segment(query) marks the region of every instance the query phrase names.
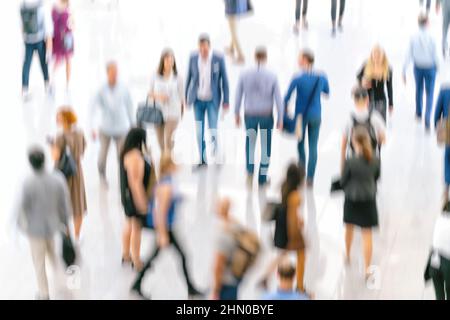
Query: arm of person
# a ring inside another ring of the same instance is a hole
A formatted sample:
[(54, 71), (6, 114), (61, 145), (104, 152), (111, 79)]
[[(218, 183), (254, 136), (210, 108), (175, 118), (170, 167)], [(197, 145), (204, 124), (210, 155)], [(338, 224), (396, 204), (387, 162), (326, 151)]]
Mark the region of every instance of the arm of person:
[(146, 191), (142, 182), (144, 177), (145, 171), (145, 163), (143, 158), (139, 151), (134, 150), (125, 156), (124, 163), (127, 174), (128, 182), (130, 190), (132, 194), (134, 203), (136, 208), (139, 213), (145, 215), (147, 212), (147, 200)]
[(178, 76), (177, 83), (177, 91), (179, 98), (181, 102), (181, 107), (180, 105), (181, 111), (181, 116), (182, 114), (183, 116), (186, 105), (186, 103), (184, 95), (184, 87), (183, 80), (181, 76)]
[(220, 59), (221, 80), (221, 84), (223, 92), (223, 105), (224, 109), (228, 109), (229, 105), (229, 85), (226, 67), (224, 57)]
[(188, 101), (188, 94), (190, 86), (192, 79), (192, 69), (191, 71), (192, 65), (191, 67), (192, 62), (192, 58), (191, 57), (188, 66), (188, 71), (186, 79), (185, 91), (184, 96), (186, 101)]
[(346, 156), (348, 141), (348, 134), (346, 131), (343, 135), (341, 145), (341, 164), (340, 166), (341, 170), (341, 174), (343, 173), (344, 169), (344, 165), (346, 160)]
[(235, 112), (236, 124), (239, 128), (240, 125), (241, 119), (240, 113), (243, 95), (244, 94), (243, 89), (243, 75), (241, 74), (240, 78), (239, 76), (238, 84), (236, 89), (235, 108)]
[(392, 111), (393, 109), (394, 104), (393, 99), (393, 73), (391, 68), (390, 67), (388, 78), (386, 83), (387, 87), (388, 99), (389, 106), (389, 110)]
[(72, 207), (70, 195), (67, 183), (64, 180), (64, 178), (61, 174), (60, 178), (61, 183), (59, 199), (59, 213), (60, 221), (67, 229), (68, 227), (68, 223), (69, 219), (72, 215)]
[(172, 192), (170, 185), (159, 185), (156, 191), (156, 203), (157, 203), (155, 220), (156, 218), (156, 230), (157, 236), (158, 246), (162, 248), (166, 247), (169, 243), (169, 237), (167, 225), (167, 217), (170, 205), (171, 194)]
[(327, 96), (328, 98), (330, 91), (328, 79), (326, 76), (322, 76), (323, 81), (322, 92), (326, 98)]
[(213, 299), (218, 301), (220, 292), (222, 286), (222, 282), (223, 274), (225, 269), (226, 261), (226, 257), (223, 253), (219, 252), (216, 255), (214, 265), (214, 281), (212, 291)]
[(128, 119), (131, 126), (134, 126), (135, 124), (135, 116), (132, 99), (131, 100), (131, 95), (128, 89), (126, 89), (125, 96), (125, 101), (127, 112)]
[(296, 83), (295, 79), (293, 79), (290, 84), (287, 92), (284, 99), (284, 108), (285, 112), (288, 107), (290, 99), (291, 99), (292, 94), (296, 87)]
[(364, 79), (364, 73), (366, 65), (366, 63), (364, 63), (357, 74), (357, 78), (359, 86), (360, 85), (362, 85), (363, 77)]
[(282, 97), (281, 96), (280, 88), (279, 87), (278, 80), (276, 79), (274, 84), (273, 93), (274, 98), (276, 107), (277, 109), (277, 126), (280, 131), (283, 127), (284, 110)]

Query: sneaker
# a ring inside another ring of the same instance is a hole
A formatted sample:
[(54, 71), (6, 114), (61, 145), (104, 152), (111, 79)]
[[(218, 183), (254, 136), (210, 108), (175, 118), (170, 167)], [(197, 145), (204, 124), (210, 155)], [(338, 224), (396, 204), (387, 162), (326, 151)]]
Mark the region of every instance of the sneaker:
[(206, 168), (207, 167), (207, 163), (205, 162), (203, 163), (201, 163), (194, 166), (193, 171), (198, 171)]
[(303, 19), (303, 28), (304, 30), (308, 30), (309, 26), (309, 25), (306, 19), (304, 17)]
[(336, 36), (336, 28), (333, 27), (332, 30), (331, 34), (334, 39)]
[(139, 285), (135, 283), (131, 289), (131, 292), (139, 296), (141, 299), (146, 300), (151, 300), (151, 297), (149, 296), (144, 294), (141, 290), (140, 285)]
[(29, 92), (31, 91), (25, 90), (27, 91), (23, 91), (22, 94), (22, 99), (24, 103), (31, 101), (32, 97), (31, 93)]
[(298, 35), (299, 33), (299, 29), (298, 24), (295, 24), (293, 28), (293, 31), (295, 35)]

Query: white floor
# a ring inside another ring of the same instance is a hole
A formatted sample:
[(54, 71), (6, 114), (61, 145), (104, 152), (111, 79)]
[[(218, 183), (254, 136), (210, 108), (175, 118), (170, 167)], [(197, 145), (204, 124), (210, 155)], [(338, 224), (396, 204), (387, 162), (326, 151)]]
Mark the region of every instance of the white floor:
[[(405, 87), (401, 81), (400, 73), (409, 37), (415, 31), (418, 5), (410, 0), (369, 0), (347, 1), (343, 33), (332, 39), (330, 32), (330, 5), (328, 0), (311, 0), (309, 14), (310, 30), (296, 37), (292, 33), (294, 1), (254, 0), (255, 14), (241, 21), (239, 33), (250, 66), (254, 46), (261, 44), (268, 46), (270, 66), (278, 73), (283, 94), (296, 67), (297, 51), (305, 45), (315, 50), (317, 67), (329, 75), (331, 98), (323, 102), (323, 116), (315, 190), (306, 194), (305, 216), (308, 245), (306, 284), (318, 299), (434, 299), (433, 289), (423, 283), (423, 272), (431, 241), (434, 220), (439, 212), (443, 181), (443, 153), (436, 145), (434, 135), (424, 135), (424, 128), (414, 122), (414, 88), (411, 70)], [(119, 61), (122, 80), (131, 87), (135, 104), (144, 98), (151, 73), (156, 67), (161, 50), (168, 45), (174, 49), (181, 74), (185, 74), (189, 51), (195, 49), (198, 34), (204, 30), (210, 32), (213, 47), (221, 52), (230, 40), (221, 0), (108, 1), (74, 0), (76, 50), (69, 100), (80, 116), (80, 126), (86, 128), (90, 96), (104, 82), (104, 64), (113, 57)], [(341, 132), (352, 107), (350, 91), (355, 82), (355, 73), (375, 43), (379, 43), (386, 49), (394, 70), (395, 113), (389, 123), (387, 144), (383, 153), (382, 179), (379, 190), (380, 229), (375, 235), (373, 264), (378, 275), (374, 284), (368, 287), (363, 282), (360, 237), (355, 238), (353, 266), (345, 269), (343, 262), (342, 196), (329, 196), (330, 179), (338, 172)], [(27, 173), (26, 150), (31, 143), (44, 143), (46, 136), (55, 132), (55, 109), (66, 101), (63, 74), (57, 74), (55, 100), (45, 98), (38, 63), (35, 59), (31, 73), (32, 101), (24, 105), (20, 98), (21, 64), (23, 54), (17, 1), (0, 1), (3, 48), (0, 63), (0, 134), (2, 153), (0, 176), (0, 299), (33, 299), (36, 286), (27, 242), (13, 226), (13, 209), (21, 178)], [(199, 287), (206, 290), (211, 284), (216, 225), (214, 203), (218, 196), (229, 195), (234, 200), (233, 212), (240, 221), (259, 232), (266, 248), (262, 259), (243, 286), (239, 296), (243, 299), (256, 299), (261, 295), (255, 285), (270, 257), (271, 227), (261, 221), (261, 209), (266, 197), (274, 197), (287, 165), (297, 157), (295, 142), (275, 132), (271, 170), (272, 184), (266, 194), (245, 188), (244, 151), (244, 133), (235, 134), (232, 114), (226, 114), (220, 122), (227, 164), (219, 171), (212, 168), (205, 172), (193, 174), (189, 165), (182, 166), (179, 179), (185, 199), (177, 228), (189, 257), (189, 266)], [(69, 278), (65, 289), (52, 291), (53, 298), (104, 299), (128, 299), (133, 272), (121, 266), (120, 232), (124, 218), (118, 194), (117, 165), (111, 151), (108, 167), (110, 190), (100, 188), (96, 169), (97, 143), (90, 140), (84, 161), (88, 205), (88, 213), (82, 232), (80, 269), (73, 270), (75, 276)], [(144, 288), (155, 299), (185, 299), (187, 295), (177, 258), (171, 249), (159, 257), (154, 269), (146, 277)], [(185, 115), (176, 138), (176, 157), (188, 162), (196, 159), (192, 110)], [(238, 75), (242, 69), (227, 60), (232, 102)], [(146, 231), (143, 238), (142, 254), (146, 257), (153, 246), (153, 236)], [(441, 19), (432, 12), (431, 27), (440, 45)], [(436, 93), (449, 65), (444, 63), (437, 82)], [(149, 135), (156, 158), (158, 152), (153, 133)]]

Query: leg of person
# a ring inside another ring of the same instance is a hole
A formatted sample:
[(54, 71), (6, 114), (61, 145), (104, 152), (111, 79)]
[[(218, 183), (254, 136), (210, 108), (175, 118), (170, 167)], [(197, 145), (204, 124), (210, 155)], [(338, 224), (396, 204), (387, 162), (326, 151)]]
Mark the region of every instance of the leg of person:
[(158, 142), (161, 152), (161, 154), (163, 154), (165, 150), (165, 141), (164, 137), (165, 125), (163, 124), (160, 125), (155, 128), (155, 129)]
[(448, 49), (448, 39), (447, 41), (448, 33), (448, 28), (450, 24), (450, 12), (447, 10), (446, 10), (442, 12), (443, 17), (442, 26), (442, 47), (444, 58), (446, 54), (446, 53)]
[(48, 66), (46, 54), (46, 45), (45, 41), (42, 41), (37, 44), (37, 48), (40, 64), (44, 80), (45, 84), (48, 85), (49, 83), (49, 79)]
[(228, 19), (230, 30), (232, 41), (232, 45), (233, 47), (236, 51), (238, 56), (237, 57), (237, 62), (241, 63), (244, 62), (244, 56), (241, 48), (239, 42), (237, 32), (237, 23), (236, 16), (230, 15), (229, 17), (228, 15)]
[(76, 239), (78, 240), (80, 236), (81, 226), (82, 228), (83, 217), (83, 213), (77, 213), (73, 215), (74, 230), (75, 238)]
[(126, 262), (131, 261), (130, 247), (131, 239), (131, 230), (132, 232), (131, 218), (127, 217), (124, 224), (122, 235), (122, 262)]
[(29, 77), (31, 66), (34, 49), (34, 45), (32, 44), (26, 44), (25, 42), (25, 52), (23, 65), (22, 74), (22, 89), (24, 93), (27, 92), (29, 85)]
[(298, 143), (297, 147), (299, 156), (299, 162), (302, 167), (303, 165), (303, 168), (306, 168), (306, 162), (305, 145), (306, 137), (305, 139), (306, 133), (306, 129), (308, 125), (308, 124), (305, 119), (303, 119), (302, 130), (302, 135), (301, 139)]
[(165, 128), (164, 130), (166, 151), (172, 152), (174, 145), (174, 141), (173, 136), (176, 129), (178, 125), (178, 120), (167, 120), (165, 124)]
[(305, 291), (304, 283), (304, 279), (305, 265), (306, 261), (305, 250), (303, 249), (297, 251), (297, 274), (296, 278), (297, 282), (297, 290), (301, 292)]
[(236, 285), (222, 285), (219, 295), (219, 300), (237, 300), (238, 298), (238, 286)]
[(178, 253), (181, 259), (183, 272), (188, 290), (188, 295), (195, 295), (200, 293), (194, 286), (188, 271), (186, 258), (184, 252), (180, 246), (175, 236), (172, 231), (169, 231), (169, 234), (170, 242), (174, 247)]
[(423, 94), (424, 88), (424, 74), (422, 69), (415, 67), (414, 68), (414, 73), (416, 89), (416, 117), (419, 119), (423, 118), (422, 117)]
[(46, 246), (46, 239), (34, 238), (30, 237), (29, 240), (30, 248), (36, 276), (38, 288), (38, 299), (49, 299), (49, 289), (47, 276), (45, 263), (47, 247)]
[(206, 155), (205, 150), (206, 152), (205, 135), (205, 119), (206, 107), (206, 103), (201, 101), (196, 101), (194, 104), (194, 115), (196, 123), (196, 130), (197, 142), (199, 154), (200, 164), (206, 164)]
[(217, 162), (217, 155), (219, 154), (218, 145), (219, 145), (218, 140), (219, 140), (218, 133), (218, 125), (219, 107), (215, 106), (213, 102), (208, 102), (206, 108), (207, 115), (208, 119), (208, 124), (211, 137), (212, 140), (213, 154)]
[(304, 29), (308, 29), (308, 24), (306, 16), (307, 16), (308, 2), (308, 0), (303, 0), (303, 8), (302, 12), (303, 26)]
[[(431, 6), (431, 0), (427, 0), (426, 5), (426, 9), (427, 15), (429, 13)], [(438, 1), (440, 0), (436, 0)]]
[(119, 162), (120, 158), (120, 155), (125, 142), (126, 137), (125, 135), (123, 136), (118, 136), (114, 137), (114, 140), (116, 148), (116, 154), (118, 162)]
[(449, 199), (449, 195), (450, 177), (450, 147), (446, 147), (445, 149), (444, 158), (444, 163), (445, 187), (444, 200), (446, 203)]
[(98, 161), (98, 169), (101, 179), (104, 179), (106, 182), (106, 169), (107, 157), (111, 140), (111, 137), (99, 131), (100, 151)]
[(268, 171), (270, 164), (272, 140), (272, 132), (274, 125), (274, 121), (272, 116), (267, 117), (261, 117), (259, 124), (261, 131), (260, 137), (261, 149), (261, 157), (259, 173), (259, 184), (262, 185), (267, 182), (267, 177)]
[(366, 277), (368, 272), (371, 265), (372, 253), (372, 232), (371, 228), (363, 228), (362, 230), (363, 250), (364, 254), (364, 258)]
[(341, 31), (342, 29), (342, 22), (345, 9), (345, 0), (340, 0), (340, 4), (339, 17), (338, 25), (340, 29)]
[(431, 276), (433, 283), (435, 292), (435, 296), (436, 300), (445, 300), (445, 286), (444, 277), (442, 273), (441, 272), (441, 267), (439, 270), (432, 268), (430, 274), (431, 272)]
[(354, 232), (354, 226), (350, 224), (345, 224), (345, 239), (346, 257), (346, 262), (350, 264), (351, 248), (353, 240)]
[(298, 27), (300, 20), (301, 8), (301, 4), (302, 0), (296, 0), (295, 15), (295, 22), (297, 27)]
[(136, 279), (133, 285), (132, 286), (132, 290), (136, 291), (138, 294), (144, 297), (141, 290), (142, 281), (145, 277), (145, 273), (150, 269), (154, 260), (158, 255), (160, 251), (160, 249), (158, 246), (156, 240), (155, 242), (155, 248), (153, 253), (150, 257), (148, 261), (144, 264), (142, 269), (140, 270)]
[(142, 268), (142, 263), (140, 255), (141, 238), (141, 234), (142, 226), (139, 217), (133, 217), (131, 220), (131, 235), (130, 239), (131, 253), (131, 258), (133, 262), (135, 270), (141, 270)]
[(427, 70), (425, 74), (425, 80), (426, 100), (426, 104), (425, 125), (427, 130), (430, 130), (430, 120), (432, 111), (434, 94), (435, 84), (436, 72), (436, 68), (432, 68), (432, 69)]
[(445, 289), (446, 300), (450, 300), (450, 260), (445, 258), (441, 256), (441, 269), (444, 281)]
[(331, 0), (331, 11), (332, 29), (332, 35), (334, 36), (336, 32), (336, 25), (337, 7), (337, 0)]
[(251, 116), (245, 116), (244, 119), (246, 131), (246, 164), (247, 174), (250, 176), (254, 174), (255, 154), (255, 147), (257, 138), (258, 130), (258, 126), (257, 117)]
[(314, 179), (317, 162), (318, 154), (318, 143), (320, 130), (321, 120), (319, 119), (309, 120), (308, 131), (308, 141), (309, 155), (308, 159), (307, 180), (311, 186), (314, 180)]
[(68, 88), (69, 84), (71, 76), (71, 56), (67, 55), (66, 58), (66, 84)]

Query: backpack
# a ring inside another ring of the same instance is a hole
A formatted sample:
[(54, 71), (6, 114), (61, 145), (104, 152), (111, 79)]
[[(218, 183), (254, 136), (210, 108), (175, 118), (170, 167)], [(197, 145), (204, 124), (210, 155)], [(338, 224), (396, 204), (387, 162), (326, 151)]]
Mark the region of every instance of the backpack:
[(231, 269), (233, 276), (240, 281), (256, 260), (260, 251), (260, 242), (256, 234), (246, 229), (241, 228), (233, 232), (233, 235), (236, 242), (236, 247), (231, 257)]
[(370, 108), (368, 117), (364, 122), (360, 122), (356, 119), (354, 115), (352, 115), (352, 121), (353, 123), (351, 131), (350, 130), (349, 143), (350, 149), (352, 153), (354, 152), (354, 148), (351, 137), (354, 130), (358, 127), (362, 127), (366, 129), (369, 135), (371, 142), (372, 147), (374, 151), (376, 151), (378, 147), (378, 141), (376, 132), (371, 122), (372, 108), (371, 110)]
[(21, 6), (21, 12), (20, 10), (22, 23), (23, 31), (26, 35), (33, 35), (38, 33), (40, 28), (40, 26), (38, 16), (38, 11), (40, 7), (41, 3), (42, 2), (38, 2), (37, 4), (31, 7), (25, 6)]

